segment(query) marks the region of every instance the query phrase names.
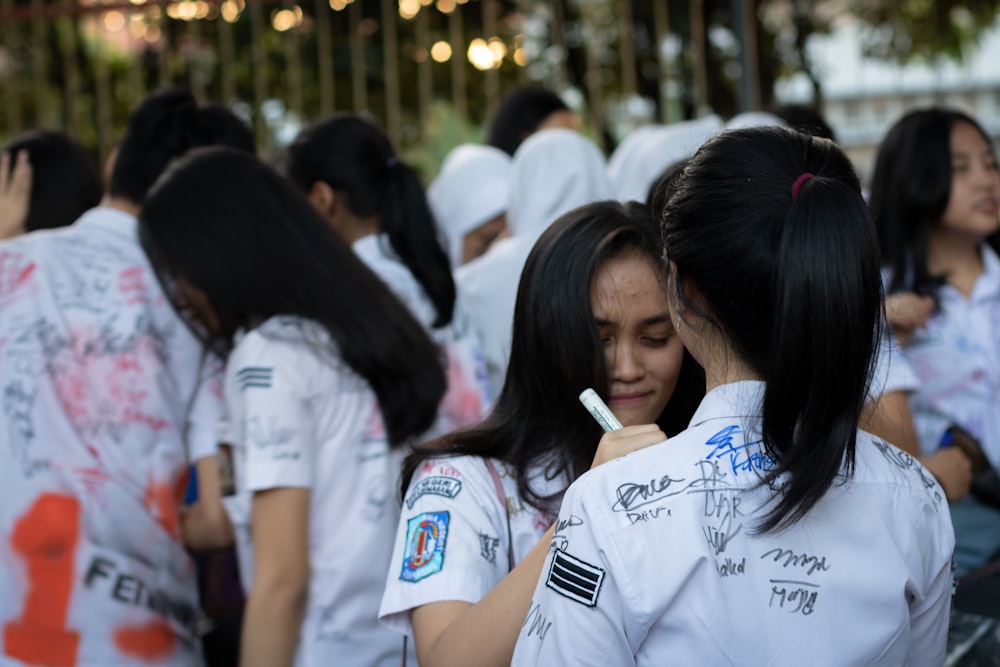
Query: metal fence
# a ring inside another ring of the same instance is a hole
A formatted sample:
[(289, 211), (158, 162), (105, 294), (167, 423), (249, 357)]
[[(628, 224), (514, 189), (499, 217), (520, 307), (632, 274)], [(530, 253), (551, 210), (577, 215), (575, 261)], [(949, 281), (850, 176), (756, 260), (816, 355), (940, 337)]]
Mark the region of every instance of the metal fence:
[[(564, 89), (576, 81), (591, 127), (605, 128), (608, 118), (630, 100), (652, 99), (659, 121), (678, 117), (677, 90), (695, 89), (689, 108), (708, 108), (703, 59), (692, 58), (692, 86), (678, 87), (676, 67), (685, 60), (670, 48), (671, 28), (667, 2), (659, 0), (565, 0), (549, 3), (520, 0), (105, 0), (0, 0), (0, 140), (30, 127), (64, 128), (105, 157), (119, 137), (130, 110), (152, 89), (172, 85), (188, 85), (199, 98), (231, 105), (248, 117), (264, 150), (282, 142), (281, 127), (342, 109), (367, 114), (381, 122), (397, 145), (412, 146), (424, 140), (435, 102), (446, 102), (454, 121), (478, 128), (505, 88), (529, 80)], [(689, 14), (693, 49), (704, 49), (704, 26), (699, 26), (701, 0), (693, 0)]]

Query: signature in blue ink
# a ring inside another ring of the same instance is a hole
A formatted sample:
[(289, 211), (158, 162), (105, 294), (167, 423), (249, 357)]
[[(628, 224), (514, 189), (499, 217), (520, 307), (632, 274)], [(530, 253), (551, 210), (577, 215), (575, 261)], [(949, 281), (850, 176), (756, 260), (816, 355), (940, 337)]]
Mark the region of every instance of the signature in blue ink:
[(753, 441), (738, 445), (733, 442), (734, 435), (741, 433), (740, 425), (730, 425), (721, 430), (707, 440), (705, 445), (715, 448), (704, 458), (708, 460), (717, 459), (728, 460), (733, 474), (737, 475), (741, 472), (751, 472), (755, 470), (766, 472), (772, 470), (777, 464), (764, 452), (757, 449), (761, 441)]

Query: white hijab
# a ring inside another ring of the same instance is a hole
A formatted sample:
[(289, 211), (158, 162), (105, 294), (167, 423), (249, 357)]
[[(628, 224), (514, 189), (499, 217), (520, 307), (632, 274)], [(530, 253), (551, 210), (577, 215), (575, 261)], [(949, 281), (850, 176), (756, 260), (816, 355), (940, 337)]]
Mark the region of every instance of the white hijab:
[(497, 390), (502, 384), (510, 348), (513, 312), (521, 271), (534, 243), (551, 223), (566, 212), (588, 203), (613, 198), (603, 156), (595, 144), (578, 132), (566, 129), (548, 129), (533, 134), (518, 148), (512, 160), (510, 196), (507, 211), (508, 228), (512, 236), (498, 242), (483, 256), (459, 268), (456, 277), (460, 303), (480, 333), (492, 386)]
[(446, 157), (437, 178), (428, 187), (428, 200), (437, 223), (446, 238), (448, 252), (453, 268), (462, 265), (463, 240), (466, 234), (506, 211), (507, 207), (510, 176), (511, 158), (504, 152), (494, 147), (474, 144), (463, 144), (452, 150)]
[(740, 129), (767, 126), (787, 126), (787, 124), (779, 117), (771, 113), (763, 111), (749, 111), (738, 114), (730, 119), (726, 124), (726, 129)]
[(649, 189), (660, 175), (671, 165), (681, 160), (691, 158), (700, 146), (724, 128), (721, 121), (716, 115), (667, 125), (648, 126), (635, 131), (623, 141), (616, 153), (620, 155), (613, 171), (609, 165), (609, 174), (615, 189), (616, 198), (622, 202), (634, 200), (645, 203)]

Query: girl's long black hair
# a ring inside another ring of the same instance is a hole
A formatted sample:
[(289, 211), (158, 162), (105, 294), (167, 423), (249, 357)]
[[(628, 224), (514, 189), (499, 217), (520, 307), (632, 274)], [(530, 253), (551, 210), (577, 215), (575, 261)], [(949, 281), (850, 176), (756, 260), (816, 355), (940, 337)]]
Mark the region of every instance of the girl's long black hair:
[(765, 450), (776, 465), (766, 473), (763, 483), (775, 482), (780, 474), (788, 477), (759, 528), (764, 531), (782, 529), (803, 517), (839, 478), (853, 474), (858, 422), (867, 394), (879, 339), (882, 302), (878, 242), (852, 166), (845, 154), (830, 141), (783, 128), (767, 127), (725, 132), (705, 144), (672, 183), (661, 224), (666, 256), (673, 264), (670, 285), (672, 297), (717, 330), (728, 349), (766, 381), (761, 417)]
[(288, 149), (287, 172), (291, 181), (306, 193), (317, 182), (323, 182), (345, 196), (348, 209), (359, 217), (378, 216), (380, 231), (386, 234), (393, 251), (408, 268), (434, 305), (436, 311), (435, 328), (447, 325), (452, 320), (456, 291), (449, 260), (444, 248), (422, 184), (416, 172), (398, 157), (386, 135), (375, 125), (357, 116), (342, 114), (320, 121), (304, 130)]
[[(466, 454), (502, 460), (514, 467), (520, 497), (541, 510), (550, 498), (537, 495), (528, 483), (528, 471), (544, 464), (547, 478), (563, 475), (573, 481), (590, 468), (602, 431), (579, 403), (578, 395), (590, 386), (607, 399), (608, 377), (603, 348), (591, 309), (590, 284), (597, 270), (606, 260), (636, 252), (658, 267), (662, 255), (652, 215), (646, 206), (605, 201), (582, 206), (557, 219), (540, 237), (529, 256), (521, 276), (514, 313), (511, 355), (505, 382), (493, 410), (480, 425), (417, 448), (404, 463), (401, 488), (403, 495), (420, 463), (433, 456)], [(674, 394), (657, 422), (668, 436), (686, 428), (704, 393), (704, 375), (692, 358), (686, 356)]]
[[(926, 108), (910, 111), (891, 127), (879, 147), (872, 176), (869, 207), (878, 232), (883, 263), (892, 273), (887, 292), (910, 291), (927, 296), (936, 296), (937, 288), (944, 284), (945, 276), (931, 275), (927, 267), (927, 247), (931, 228), (939, 224), (949, 202), (953, 177), (950, 145), (952, 130), (957, 123), (965, 123), (976, 129), (992, 149), (993, 144), (989, 136), (975, 119), (960, 111), (944, 108)], [(1000, 231), (987, 238), (987, 243), (1000, 254)]]
[(229, 149), (211, 148), (193, 151), (170, 167), (151, 190), (139, 216), (139, 237), (154, 267), (169, 278), (182, 278), (204, 292), (218, 315), (224, 330), (214, 336), (229, 341), (238, 329), (250, 329), (275, 315), (295, 315), (323, 325), (335, 344), (331, 350), (367, 381), (377, 395), (390, 445), (399, 445), (427, 430), (433, 423), (446, 386), (442, 359), (422, 326), (338, 236), (301, 193), (278, 174), (252, 156)]

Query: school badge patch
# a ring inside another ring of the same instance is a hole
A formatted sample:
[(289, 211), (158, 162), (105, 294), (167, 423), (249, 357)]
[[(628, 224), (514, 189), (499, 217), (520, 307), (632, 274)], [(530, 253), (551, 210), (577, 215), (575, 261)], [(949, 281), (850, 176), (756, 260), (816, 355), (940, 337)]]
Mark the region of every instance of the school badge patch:
[(417, 500), (421, 497), (429, 494), (436, 495), (452, 499), (456, 497), (460, 492), (462, 488), (462, 482), (452, 477), (436, 476), (421, 479), (414, 487), (408, 495), (405, 501), (408, 508), (412, 509)]
[(415, 583), (442, 570), (450, 516), (449, 511), (423, 513), (408, 520), (406, 540), (400, 579)]

